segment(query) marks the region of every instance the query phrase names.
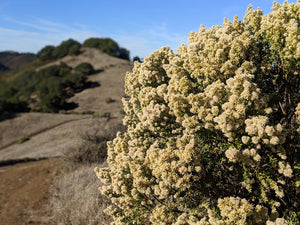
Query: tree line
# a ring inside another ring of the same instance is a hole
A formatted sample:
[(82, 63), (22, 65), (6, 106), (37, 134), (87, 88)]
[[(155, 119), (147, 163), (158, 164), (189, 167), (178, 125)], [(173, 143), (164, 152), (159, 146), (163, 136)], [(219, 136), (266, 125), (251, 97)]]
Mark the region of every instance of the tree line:
[(43, 48), (36, 54), (36, 58), (42, 61), (46, 61), (50, 60), (59, 59), (64, 57), (68, 55), (76, 55), (80, 54), (80, 47), (86, 47), (99, 49), (104, 52), (112, 56), (117, 57), (123, 59), (130, 60), (130, 52), (126, 48), (120, 47), (117, 42), (109, 38), (89, 38), (83, 42), (83, 44), (75, 40), (71, 39), (61, 42), (61, 44), (56, 47), (52, 45), (48, 45)]

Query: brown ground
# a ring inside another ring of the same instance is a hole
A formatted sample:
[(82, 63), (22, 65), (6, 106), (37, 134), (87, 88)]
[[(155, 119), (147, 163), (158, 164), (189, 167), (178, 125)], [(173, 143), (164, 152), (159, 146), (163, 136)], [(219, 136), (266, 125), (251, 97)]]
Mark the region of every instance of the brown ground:
[(43, 224), (43, 220), (46, 220), (47, 213), (43, 207), (47, 204), (51, 195), (51, 189), (50, 189), (53, 178), (58, 174), (61, 163), (61, 159), (57, 158), (53, 158), (34, 162), (18, 163), (18, 164), (0, 167), (0, 224), (3, 225)]

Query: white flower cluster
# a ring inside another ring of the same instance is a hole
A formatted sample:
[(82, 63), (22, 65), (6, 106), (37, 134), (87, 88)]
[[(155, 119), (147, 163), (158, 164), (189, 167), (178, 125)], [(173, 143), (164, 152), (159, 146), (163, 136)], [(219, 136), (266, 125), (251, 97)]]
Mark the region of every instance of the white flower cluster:
[(274, 222), (272, 221), (267, 221), (266, 225), (288, 225), (289, 224), (285, 219), (281, 218), (277, 218)]
[(287, 177), (292, 177), (292, 173), (293, 173), (291, 166), (287, 163), (286, 162), (286, 166), (281, 160), (278, 164), (279, 166), (278, 172), (282, 174)]
[[(123, 99), (124, 110), (126, 115), (123, 121), (127, 128), (126, 132), (118, 134), (114, 140), (108, 143), (108, 158), (109, 168), (95, 170), (97, 175), (107, 186), (101, 187), (101, 192), (110, 198), (116, 207), (109, 210), (115, 219), (114, 224), (196, 224), (286, 224), (285, 219), (279, 218), (278, 210), (282, 210), (285, 206), (279, 205), (292, 195), (284, 187), (294, 188), (296, 176), (290, 147), (287, 143), (290, 126), (287, 122), (285, 112), (281, 113), (282, 105), (273, 94), (279, 79), (276, 73), (281, 69), (288, 68), (289, 75), (299, 80), (299, 70), (295, 69), (299, 63), (299, 20), (300, 2), (293, 4), (285, 3), (281, 6), (275, 2), (273, 12), (263, 16), (262, 11), (249, 8), (243, 22), (235, 17), (232, 23), (226, 19), (223, 26), (217, 26), (207, 29), (201, 26), (198, 33), (192, 32), (189, 36), (190, 45), (181, 45), (175, 54), (166, 46), (147, 57), (143, 63), (136, 62), (132, 72), (126, 74), (125, 89), (127, 97)], [(300, 103), (295, 112), (300, 123)], [(298, 103), (300, 98), (295, 95)], [(288, 211), (279, 211), (283, 214)]]
[(206, 204), (201, 207), (206, 212), (204, 217), (200, 220), (197, 219), (197, 212), (191, 213), (184, 213), (179, 216), (177, 222), (173, 225), (212, 225), (229, 225), (234, 224), (241, 225), (245, 225), (249, 224), (248, 221), (250, 221), (254, 224), (280, 224), (281, 221), (283, 225), (287, 222), (281, 218), (277, 218), (275, 222), (272, 222), (273, 219), (269, 217), (267, 208), (263, 206), (259, 205), (255, 206), (245, 199), (242, 199), (238, 197), (227, 197), (218, 199), (218, 203), (217, 206), (220, 211), (221, 219), (215, 216), (215, 214)]

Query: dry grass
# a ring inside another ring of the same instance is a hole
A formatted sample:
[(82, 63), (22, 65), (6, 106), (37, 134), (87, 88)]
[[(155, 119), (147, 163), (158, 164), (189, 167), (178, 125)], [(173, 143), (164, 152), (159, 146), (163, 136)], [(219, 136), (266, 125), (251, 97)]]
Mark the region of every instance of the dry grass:
[(66, 152), (64, 157), (65, 163), (65, 169), (66, 171), (75, 169), (82, 165), (90, 165), (96, 163), (102, 163), (106, 161), (107, 153), (107, 141), (112, 141), (118, 131), (124, 131), (124, 127), (121, 123), (111, 124), (108, 128), (103, 130), (99, 122), (99, 125), (94, 127), (94, 129), (81, 135), (81, 139), (82, 139), (81, 143), (77, 146), (72, 148)]
[(95, 165), (82, 166), (76, 170), (68, 173), (63, 176), (54, 182), (54, 194), (50, 202), (49, 206), (52, 216), (49, 222), (52, 224), (61, 224), (84, 225), (96, 225), (100, 224), (103, 225), (110, 224), (111, 218), (102, 211), (111, 204), (110, 200), (100, 194), (98, 189), (101, 185), (101, 183), (93, 171), (94, 167), (99, 166), (99, 164), (93, 164)]
[(48, 130), (49, 129), (68, 122), (69, 121), (74, 121), (83, 119), (89, 117), (89, 115), (67, 115), (61, 114), (39, 113), (22, 113), (14, 114), (12, 113), (7, 115), (8, 119), (1, 121), (0, 117), (0, 148), (12, 142), (16, 141), (22, 137), (29, 137), (44, 130)]
[(53, 196), (48, 207), (51, 215), (49, 219), (49, 223), (54, 224), (91, 225), (105, 225), (113, 221), (110, 216), (106, 215), (103, 211), (107, 206), (111, 204), (110, 200), (102, 195), (98, 189), (102, 184), (96, 176), (94, 172), (94, 167), (103, 167), (107, 166), (106, 160), (107, 152), (106, 142), (113, 139), (118, 131), (124, 129), (121, 124), (117, 124), (109, 127), (107, 130), (100, 130), (99, 127), (92, 132), (82, 135), (82, 143), (76, 148), (74, 148), (67, 152), (64, 158), (64, 163), (63, 168), (64, 174), (55, 181), (53, 185)]

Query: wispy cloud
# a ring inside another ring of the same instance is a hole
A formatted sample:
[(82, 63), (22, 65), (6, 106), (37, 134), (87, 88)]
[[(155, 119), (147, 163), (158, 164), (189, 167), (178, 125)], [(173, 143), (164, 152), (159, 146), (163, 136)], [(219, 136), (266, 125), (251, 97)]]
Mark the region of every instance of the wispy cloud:
[(1, 34), (0, 38), (3, 38), (3, 36), (8, 36), (6, 37), (14, 35), (20, 36), (19, 35), (21, 36), (24, 35), (37, 35), (38, 33), (33, 32), (29, 32), (22, 30), (11, 29), (2, 27), (0, 27), (0, 31), (2, 35)]
[(23, 52), (36, 52), (46, 45), (58, 45), (62, 41), (67, 39), (72, 38), (79, 41), (82, 41), (92, 36), (99, 36), (100, 34), (86, 28), (82, 26), (69, 26), (62, 23), (57, 23), (47, 20), (39, 18), (32, 18), (31, 20), (23, 21), (18, 20), (7, 17), (3, 19), (11, 24), (12, 24), (14, 28), (7, 28), (3, 26), (0, 29), (1, 34), (0, 39), (0, 50), (13, 50)]
[(171, 47), (175, 51), (178, 46), (182, 43), (186, 43), (186, 37), (179, 34), (170, 32), (166, 23), (162, 23), (154, 27), (145, 28), (139, 32), (133, 33), (118, 33), (110, 30), (110, 34), (100, 30), (101, 29), (96, 30), (86, 25), (78, 24), (68, 25), (47, 20), (40, 18), (32, 18), (22, 21), (6, 17), (4, 19), (14, 25), (13, 28), (0, 27), (0, 51), (5, 50), (13, 50), (23, 52), (36, 52), (46, 45), (57, 45), (62, 41), (71, 38), (81, 42), (91, 37), (111, 37), (120, 44), (120, 46), (124, 47), (130, 50), (131, 56), (139, 56), (144, 58), (154, 51), (166, 45)]
[(20, 29), (10, 29), (2, 27), (0, 27), (0, 34), (1, 32), (0, 41), (0, 50), (13, 50), (23, 52), (36, 52), (42, 47), (50, 43), (56, 42), (55, 41), (56, 37), (52, 36), (52, 37), (48, 35), (41, 35), (40, 33), (36, 32), (25, 31)]
[(26, 22), (17, 20), (9, 17), (5, 17), (5, 20), (16, 24), (31, 28), (33, 28), (40, 31), (51, 32), (59, 32), (59, 29), (60, 25), (58, 24), (50, 24), (46, 22), (48, 21), (43, 21), (39, 19), (34, 23)]

